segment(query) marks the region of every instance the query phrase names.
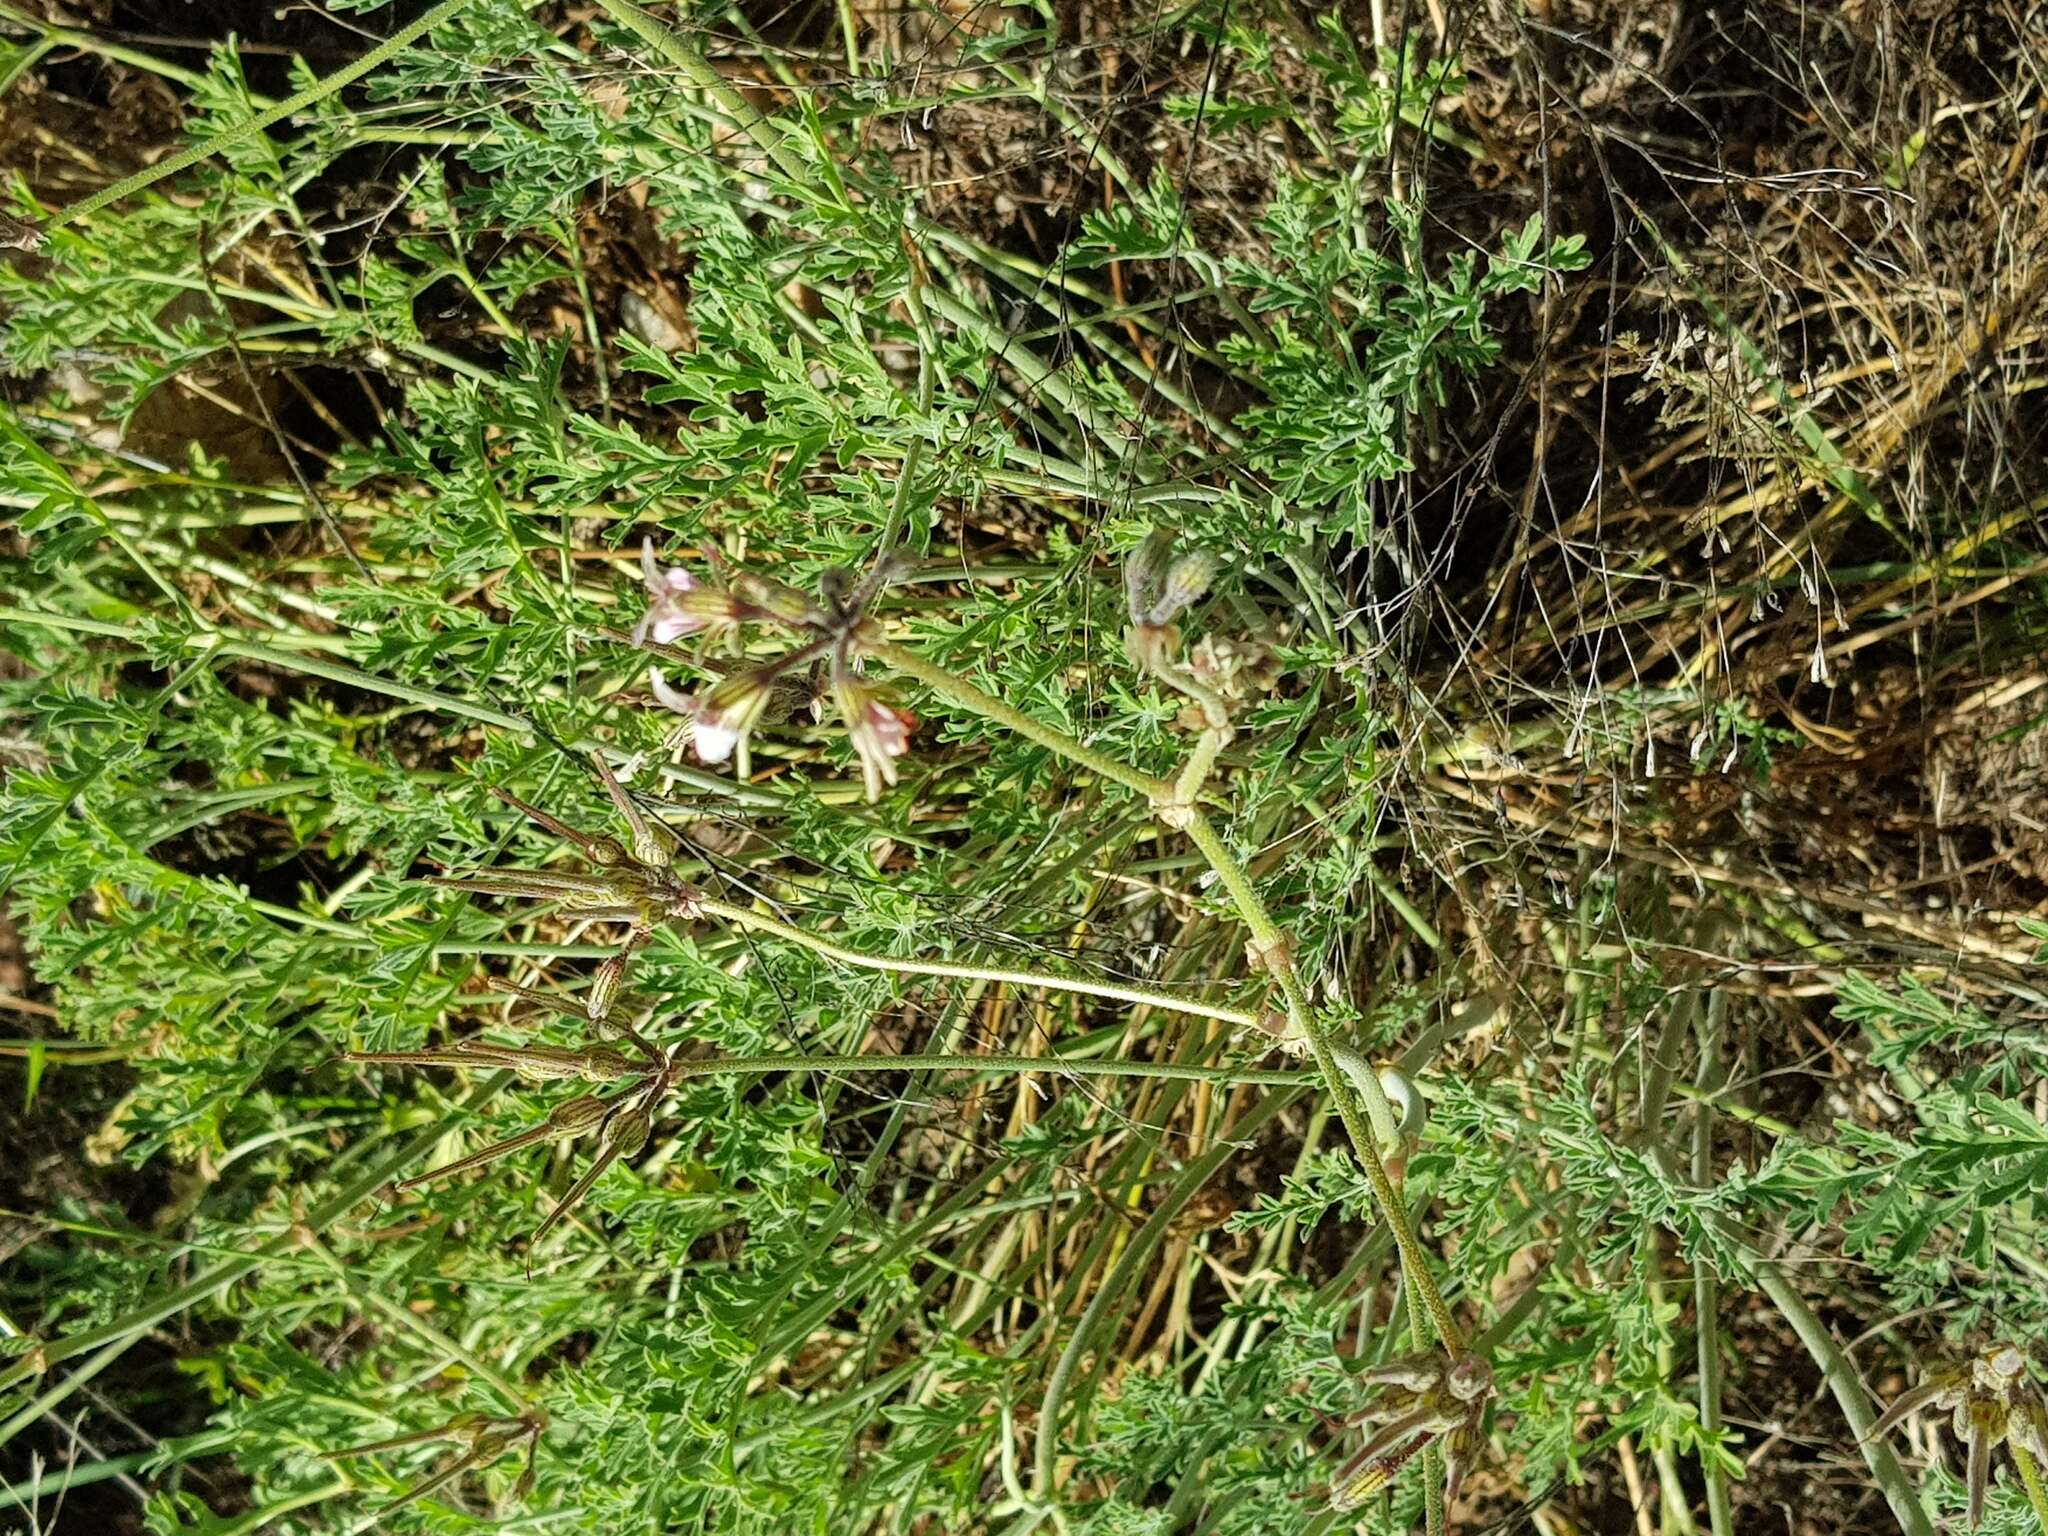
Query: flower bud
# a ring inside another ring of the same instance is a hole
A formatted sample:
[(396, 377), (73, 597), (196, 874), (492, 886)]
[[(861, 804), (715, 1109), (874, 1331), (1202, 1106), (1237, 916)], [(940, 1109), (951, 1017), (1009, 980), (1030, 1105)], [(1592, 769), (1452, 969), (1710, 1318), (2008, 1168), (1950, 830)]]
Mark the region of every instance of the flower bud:
[(1203, 551), (1173, 552), (1173, 534), (1154, 528), (1129, 556), (1125, 569), (1127, 602), (1131, 620), (1142, 629), (1166, 626), (1205, 592), (1214, 574), (1215, 561)]

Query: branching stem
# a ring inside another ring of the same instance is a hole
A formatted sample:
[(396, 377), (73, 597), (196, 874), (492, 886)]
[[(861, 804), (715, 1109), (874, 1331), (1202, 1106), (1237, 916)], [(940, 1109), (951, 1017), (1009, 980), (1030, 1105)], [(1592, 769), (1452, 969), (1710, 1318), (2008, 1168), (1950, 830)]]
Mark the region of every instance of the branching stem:
[(1289, 945), (1237, 858), (1209, 819), (1196, 809), (1186, 830), (1225, 887), (1282, 991), (1291, 1028), (1306, 1040), (1394, 1237), (1408, 1282), (1425, 1306), (1436, 1335), (1453, 1356), (1464, 1352), (1463, 1336), (1450, 1313), (1380, 1153), (1380, 1141), (1365, 1121), (1369, 1113), (1389, 1142), (1398, 1139), (1398, 1120), (1374, 1073), (1361, 1074), (1355, 1090), (1350, 1076), (1339, 1069), (1328, 1034), (1315, 1014), (1291, 956)]
[[(1177, 783), (1153, 778), (1085, 745), (1067, 732), (1046, 725), (906, 647), (872, 634), (863, 637), (862, 648), (869, 656), (918, 681), (949, 702), (1008, 727), (1108, 779), (1132, 789), (1171, 814), (1169, 824), (1184, 827), (1217, 876), (1252, 937), (1254, 947), (1282, 991), (1291, 1029), (1307, 1042), (1395, 1238), (1410, 1288), (1421, 1300), (1436, 1335), (1452, 1355), (1463, 1353), (1463, 1337), (1443, 1298), (1366, 1118), (1370, 1112), (1332, 1054), (1330, 1038), (1315, 1015), (1284, 936), (1244, 869), (1216, 828), (1199, 809), (1182, 801)], [(1373, 1073), (1365, 1073), (1360, 1085), (1389, 1138), (1397, 1135), (1396, 1119)]]

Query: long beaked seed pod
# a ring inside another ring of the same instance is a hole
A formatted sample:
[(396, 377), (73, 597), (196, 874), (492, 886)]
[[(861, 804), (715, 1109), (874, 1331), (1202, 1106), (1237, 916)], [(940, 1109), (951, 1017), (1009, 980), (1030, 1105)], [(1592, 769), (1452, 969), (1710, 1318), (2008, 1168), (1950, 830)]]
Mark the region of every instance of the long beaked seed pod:
[(491, 1067), (512, 1070), (525, 1080), (539, 1082), (579, 1079), (595, 1082), (616, 1081), (644, 1070), (611, 1046), (564, 1048), (540, 1046), (514, 1047), (476, 1040), (462, 1040), (445, 1049), (408, 1052), (344, 1052), (340, 1058), (354, 1063), (399, 1066)]
[(605, 1171), (619, 1158), (636, 1156), (651, 1135), (651, 1105), (644, 1100), (612, 1117), (605, 1126), (599, 1149), (590, 1166), (575, 1182), (534, 1233), (532, 1241), (536, 1246), (581, 1203)]
[(555, 1105), (544, 1123), (453, 1162), (399, 1182), (395, 1187), (401, 1191), (407, 1191), (487, 1165), (532, 1145), (579, 1136), (598, 1126), (611, 1111), (610, 1103), (593, 1095), (582, 1095)]

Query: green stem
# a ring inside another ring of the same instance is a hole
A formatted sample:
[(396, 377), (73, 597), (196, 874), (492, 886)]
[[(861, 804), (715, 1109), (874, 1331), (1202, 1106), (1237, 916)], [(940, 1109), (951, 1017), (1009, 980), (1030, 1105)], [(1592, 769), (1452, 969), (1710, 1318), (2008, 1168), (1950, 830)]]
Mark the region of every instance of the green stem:
[[(1714, 1102), (1726, 1076), (1722, 1061), (1722, 1035), (1727, 1007), (1727, 994), (1718, 990), (1709, 996), (1699, 1029), (1700, 1062), (1695, 1081), (1700, 1106), (1693, 1125), (1691, 1175), (1695, 1187), (1706, 1188), (1712, 1183)], [(1702, 1434), (1718, 1447), (1723, 1421), (1717, 1276), (1704, 1255), (1693, 1260), (1700, 1421)], [(1702, 1454), (1699, 1459), (1705, 1485), (1710, 1528), (1714, 1536), (1732, 1536), (1732, 1509), (1727, 1475), (1713, 1454)]]
[(936, 694), (969, 711), (995, 721), (1106, 778), (1157, 802), (1171, 797), (1172, 785), (1151, 777), (1089, 747), (1071, 735), (1020, 712), (984, 690), (902, 646), (868, 630), (860, 640), (862, 652), (920, 682)]
[[(1756, 1283), (1789, 1324), (1823, 1376), (1856, 1439), (1873, 1479), (1889, 1504), (1904, 1536), (1934, 1536), (1934, 1528), (1908, 1476), (1885, 1440), (1871, 1434), (1880, 1416), (1847, 1354), (1778, 1264), (1763, 1254), (1735, 1223), (1709, 1210), (1704, 1218), (1717, 1237), (1738, 1255)], [(1676, 1159), (1665, 1149), (1652, 1145), (1649, 1150), (1666, 1178), (1678, 1183)]]
[[(1675, 1082), (1671, 1090), (1678, 1096), (1691, 1102), (1727, 1113), (1733, 1118), (1781, 1139), (1799, 1140), (1800, 1132), (1788, 1123), (1725, 1097), (1725, 1087), (1708, 1092), (1695, 1084)], [(1585, 1040), (1576, 1046), (1581, 1054), (1603, 1063), (1614, 1064), (1618, 1058), (1613, 1048)]]
[(599, 0), (605, 12), (680, 71), (728, 119), (731, 126), (745, 133), (791, 183), (800, 188), (812, 189), (815, 179), (808, 168), (792, 154), (772, 124), (749, 104), (711, 64), (702, 53), (631, 0)]
[(1745, 1252), (1757, 1283), (1792, 1328), (1823, 1374), (1857, 1440), (1873, 1477), (1888, 1502), (1904, 1536), (1934, 1536), (1934, 1528), (1901, 1464), (1883, 1439), (1870, 1435), (1879, 1416), (1847, 1355), (1782, 1270), (1750, 1249), (1731, 1224), (1709, 1217), (1719, 1234)]
[[(1253, 1108), (1234, 1128), (1232, 1139), (1207, 1151), (1186, 1170), (1137, 1233), (1104, 1284), (1092, 1295), (1048, 1380), (1041, 1406), (1034, 1450), (1033, 1505), (1011, 1530), (1011, 1536), (1036, 1528), (1048, 1512), (1058, 1518), (1058, 1506), (1053, 1502), (1058, 1470), (1060, 1425), (1065, 1407), (1083, 1363), (1126, 1286), (1151, 1255), (1182, 1207), (1232, 1155), (1237, 1139), (1251, 1137), (1291, 1101), (1286, 1096), (1272, 1096)], [(1303, 1083), (1308, 1074), (1295, 1074), (1295, 1084)]]
[(465, 7), (470, 0), (445, 0), (348, 65), (226, 131), (184, 149), (61, 210), (50, 222), (51, 229), (70, 224), (219, 152), (332, 95), (378, 67)]
[(285, 1495), (272, 1504), (252, 1510), (230, 1520), (215, 1520), (206, 1526), (211, 1536), (256, 1536), (293, 1511), (339, 1497), (351, 1491), (351, 1484), (344, 1478), (337, 1479)]
[(2044, 1490), (2039, 1472), (2029, 1452), (2015, 1443), (2008, 1442), (2010, 1451), (2036, 1518), (2042, 1536), (2048, 1536), (2048, 1490)]
[(1316, 1017), (1288, 951), (1287, 942), (1243, 868), (1212, 823), (1196, 810), (1186, 829), (1226, 889), (1283, 991), (1291, 1027), (1306, 1039), (1394, 1237), (1410, 1287), (1421, 1298), (1437, 1336), (1452, 1355), (1463, 1353), (1463, 1338), (1444, 1301), (1399, 1195), (1380, 1155), (1378, 1140), (1367, 1125), (1359, 1093), (1374, 1103), (1390, 1137), (1398, 1136), (1398, 1121), (1373, 1072), (1363, 1075), (1355, 1091), (1350, 1077), (1339, 1069), (1329, 1037)]
[(1230, 731), (1213, 727), (1203, 731), (1192, 748), (1175, 783), (1174, 797), (1179, 804), (1193, 806), (1221, 751), (1230, 738)]
[(66, 1494), (71, 1490), (110, 1479), (123, 1478), (154, 1460), (160, 1453), (156, 1448), (150, 1448), (90, 1463), (68, 1465), (0, 1488), (0, 1506), (23, 1507), (34, 1501)]
[(316, 1260), (330, 1270), (348, 1294), (365, 1310), (381, 1313), (402, 1331), (410, 1332), (436, 1350), (442, 1351), (493, 1387), (514, 1412), (524, 1411), (531, 1403), (527, 1394), (474, 1351), (450, 1337), (410, 1308), (384, 1295), (372, 1285), (364, 1284), (355, 1271), (341, 1261), (317, 1235), (304, 1243)]
[(922, 1054), (891, 1055), (871, 1053), (829, 1056), (773, 1055), (676, 1062), (673, 1071), (679, 1079), (789, 1072), (917, 1071), (1018, 1074), (1046, 1073), (1091, 1077), (1140, 1078), (1228, 1085), (1244, 1084), (1268, 1087), (1299, 1087), (1313, 1080), (1310, 1073), (1109, 1058), (1087, 1058), (1062, 1056)]
[[(904, 293), (904, 303), (918, 341), (918, 374), (915, 399), (919, 419), (930, 417), (936, 386), (936, 371), (939, 343), (923, 299), (924, 282), (923, 259), (907, 229), (902, 236), (908, 262), (908, 279)], [(925, 439), (917, 436), (908, 444), (899, 472), (897, 487), (877, 549), (883, 556), (894, 549), (901, 539), (922, 463)]]
[[(1355, 1052), (1332, 1041), (1330, 1055), (1362, 1097), (1380, 1146), (1400, 1147), (1402, 1131), (1376, 1068), (1360, 1060)], [(1423, 1448), (1423, 1483), (1425, 1499), (1425, 1529), (1429, 1536), (1443, 1536), (1445, 1520), (1443, 1491), (1445, 1472), (1441, 1445), (1433, 1441)], [(1428, 1292), (1411, 1280), (1403, 1289), (1412, 1347), (1419, 1352), (1428, 1348), (1436, 1310), (1427, 1305)], [(1392, 1206), (1380, 1195), (1378, 1182), (1374, 1190), (1384, 1209), (1401, 1211), (1400, 1224), (1389, 1221), (1399, 1247), (1400, 1232), (1413, 1230), (1397, 1187)], [(1461, 1349), (1446, 1339), (1446, 1348), (1457, 1354)], [(1436, 1307), (1443, 1308), (1439, 1295)], [(1405, 1263), (1407, 1249), (1401, 1251)]]
[[(1146, 796), (1156, 806), (1171, 808), (1220, 880), (1282, 990), (1291, 1027), (1308, 1044), (1393, 1233), (1411, 1289), (1420, 1298), (1438, 1338), (1452, 1355), (1463, 1353), (1463, 1337), (1449, 1311), (1370, 1130), (1358, 1094), (1333, 1056), (1331, 1040), (1315, 1015), (1283, 935), (1245, 871), (1214, 826), (1199, 810), (1178, 804), (1175, 784), (1145, 775), (1036, 720), (913, 651), (870, 632), (862, 636), (862, 650), (961, 707), (1005, 725), (1107, 778)], [(1397, 1122), (1374, 1073), (1366, 1073), (1360, 1086), (1395, 1136)]]
[(873, 970), (991, 982), (1092, 996), (1211, 1019), (1242, 1027), (1256, 1026), (1259, 1016), (1254, 1012), (1196, 1000), (1162, 989), (1059, 974), (947, 961), (896, 957), (853, 949), (750, 909), (706, 897), (698, 903), (701, 912), (737, 927), (773, 935), (841, 963)]

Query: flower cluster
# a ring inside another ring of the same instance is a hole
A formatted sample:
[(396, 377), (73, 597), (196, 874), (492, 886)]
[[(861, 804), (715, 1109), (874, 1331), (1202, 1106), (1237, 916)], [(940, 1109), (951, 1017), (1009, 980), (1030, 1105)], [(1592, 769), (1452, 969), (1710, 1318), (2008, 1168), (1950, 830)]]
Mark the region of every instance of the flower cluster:
[(650, 667), (650, 688), (659, 703), (692, 721), (692, 746), (699, 761), (712, 765), (733, 759), (766, 711), (778, 679), (820, 660), (828, 661), (831, 697), (859, 760), (869, 800), (898, 781), (898, 760), (908, 753), (916, 717), (891, 703), (859, 673), (858, 643), (870, 606), (897, 570), (885, 561), (857, 585), (846, 571), (826, 572), (816, 598), (742, 572), (714, 584), (683, 570), (659, 566), (650, 543), (643, 543), (641, 561), (648, 606), (632, 633), (636, 644), (663, 647), (693, 635), (723, 635), (747, 625), (764, 624), (790, 631), (799, 642), (782, 655), (733, 673), (707, 689), (688, 693), (669, 684), (658, 667)]

